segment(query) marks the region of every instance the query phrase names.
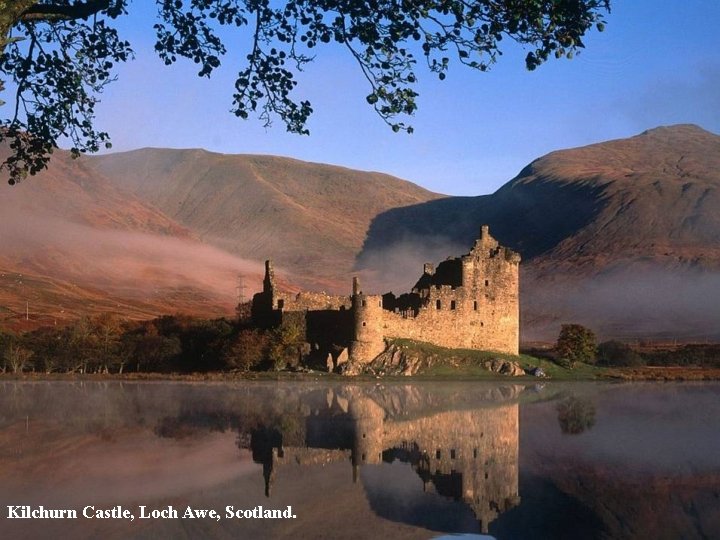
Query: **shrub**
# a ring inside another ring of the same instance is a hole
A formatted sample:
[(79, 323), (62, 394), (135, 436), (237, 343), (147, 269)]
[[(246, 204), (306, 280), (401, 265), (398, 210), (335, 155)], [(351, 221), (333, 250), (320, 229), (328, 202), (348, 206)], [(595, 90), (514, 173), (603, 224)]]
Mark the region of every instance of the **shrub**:
[(259, 330), (243, 329), (238, 334), (225, 352), (223, 359), (226, 368), (247, 371), (258, 367), (263, 361), (267, 357), (269, 345), (269, 340), (267, 334)]
[(586, 363), (594, 363), (596, 352), (596, 340), (595, 335), (590, 329), (578, 324), (567, 324), (562, 326), (555, 348), (557, 354), (561, 360), (561, 365), (567, 364), (570, 368), (579, 362)]
[(598, 345), (597, 354), (597, 362), (602, 365), (615, 367), (626, 366), (638, 366), (644, 364), (642, 357), (628, 345), (615, 340), (609, 340)]

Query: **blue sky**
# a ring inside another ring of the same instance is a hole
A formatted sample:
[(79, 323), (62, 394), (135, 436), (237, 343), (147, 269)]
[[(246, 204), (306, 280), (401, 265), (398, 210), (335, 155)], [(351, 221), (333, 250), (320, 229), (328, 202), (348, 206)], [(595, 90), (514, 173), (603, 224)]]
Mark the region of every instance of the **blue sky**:
[(455, 64), (444, 82), (419, 68), (419, 110), (411, 120), (415, 134), (393, 133), (364, 101), (369, 87), (348, 53), (338, 47), (317, 49), (317, 59), (300, 76), (300, 95), (312, 101), (315, 111), (309, 123), (310, 136), (289, 135), (279, 122), (267, 130), (257, 119), (239, 120), (230, 113), (234, 79), (239, 67), (237, 58), (247, 53), (247, 34), (234, 34), (227, 45), (231, 52), (211, 79), (198, 79), (196, 66), (187, 60), (166, 68), (153, 52), (153, 3), (135, 1), (119, 27), (136, 51), (136, 60), (118, 68), (119, 79), (107, 90), (98, 109), (97, 126), (111, 133), (114, 152), (143, 147), (203, 148), (217, 152), (273, 154), (393, 174), (438, 192), (456, 195), (489, 194), (517, 174), (528, 162), (550, 151), (630, 136), (659, 125), (693, 123), (720, 134), (720, 0), (614, 0), (604, 33), (593, 32), (585, 38), (586, 49), (572, 60), (552, 60), (529, 73), (522, 62), (527, 51), (509, 44), (491, 72), (479, 73)]

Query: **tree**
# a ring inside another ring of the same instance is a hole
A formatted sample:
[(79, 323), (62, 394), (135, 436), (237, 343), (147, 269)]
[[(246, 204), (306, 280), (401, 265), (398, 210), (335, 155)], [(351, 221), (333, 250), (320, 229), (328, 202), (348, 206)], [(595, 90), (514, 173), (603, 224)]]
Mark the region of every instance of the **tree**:
[(268, 336), (265, 332), (256, 329), (244, 328), (239, 331), (237, 335), (227, 348), (223, 356), (224, 360), (224, 367), (231, 370), (235, 369), (243, 371), (247, 371), (257, 367), (268, 357), (269, 340)]
[[(165, 64), (173, 64), (182, 56), (198, 64), (200, 77), (210, 76), (228, 50), (219, 35), (227, 26), (249, 37), (246, 63), (239, 70), (232, 99), (232, 112), (241, 119), (257, 113), (267, 127), (277, 116), (290, 132), (308, 134), (306, 122), (313, 109), (311, 103), (293, 96), (297, 83), (294, 75), (313, 59), (317, 47), (333, 43), (345, 48), (367, 80), (369, 89), (366, 100), (394, 131), (413, 130), (403, 119), (415, 113), (418, 59), (437, 77), (444, 79), (452, 60), (479, 71), (487, 71), (502, 54), (500, 43), (506, 37), (529, 48), (524, 64), (531, 71), (552, 56), (570, 58), (585, 45), (581, 39), (593, 26), (602, 31), (605, 15), (610, 9), (610, 0), (416, 0), (289, 0), (281, 3), (268, 0), (157, 0), (156, 51)], [(114, 65), (132, 58), (132, 48), (111, 25), (131, 9), (129, 0), (0, 0), (0, 72), (12, 81), (14, 89), (10, 113), (0, 126), (0, 142), (7, 141), (11, 151), (1, 166), (10, 173), (10, 184), (45, 167), (60, 136), (70, 138), (73, 156), (110, 146), (108, 134), (94, 129), (94, 107), (107, 84), (112, 81)]]
[(639, 366), (644, 364), (642, 357), (627, 344), (614, 340), (610, 340), (599, 344), (597, 350), (597, 362), (602, 365), (609, 366)]
[(30, 366), (29, 361), (33, 353), (17, 343), (11, 343), (5, 352), (6, 365), (11, 369), (13, 374), (21, 373)]
[(556, 354), (572, 368), (577, 362), (586, 363), (593, 363), (595, 360), (596, 348), (596, 340), (595, 335), (590, 329), (578, 324), (566, 324), (562, 326), (555, 348)]

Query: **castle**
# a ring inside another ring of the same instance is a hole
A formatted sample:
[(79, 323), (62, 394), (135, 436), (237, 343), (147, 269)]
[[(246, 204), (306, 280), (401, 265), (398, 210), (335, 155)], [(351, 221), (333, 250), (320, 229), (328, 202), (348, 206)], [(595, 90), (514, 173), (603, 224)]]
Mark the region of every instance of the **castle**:
[(311, 353), (332, 356), (336, 365), (347, 360), (361, 365), (370, 362), (386, 349), (385, 339), (406, 338), (450, 348), (463, 348), (489, 350), (512, 354), (519, 353), (519, 254), (501, 245), (490, 235), (488, 226), (484, 225), (469, 254), (443, 261), (435, 267), (426, 262), (422, 275), (410, 292), (399, 296), (389, 293), (382, 295), (364, 294), (357, 278), (353, 278), (352, 296), (335, 296), (314, 292), (284, 293), (276, 290), (272, 262), (267, 260), (262, 292), (253, 297), (253, 318), (261, 325), (299, 324), (302, 328)]

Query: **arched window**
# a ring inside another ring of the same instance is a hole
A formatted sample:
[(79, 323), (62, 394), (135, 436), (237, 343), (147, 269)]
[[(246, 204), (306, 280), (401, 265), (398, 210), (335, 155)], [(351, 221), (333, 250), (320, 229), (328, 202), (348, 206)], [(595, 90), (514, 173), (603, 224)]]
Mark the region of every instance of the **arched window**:
[(436, 309), (439, 310), (441, 309), (441, 300), (437, 300), (436, 303)]

